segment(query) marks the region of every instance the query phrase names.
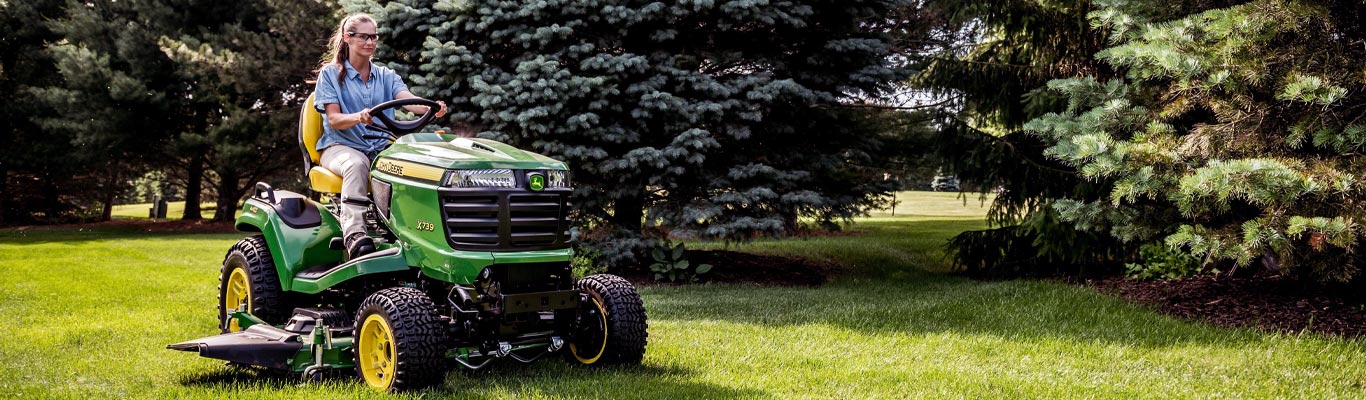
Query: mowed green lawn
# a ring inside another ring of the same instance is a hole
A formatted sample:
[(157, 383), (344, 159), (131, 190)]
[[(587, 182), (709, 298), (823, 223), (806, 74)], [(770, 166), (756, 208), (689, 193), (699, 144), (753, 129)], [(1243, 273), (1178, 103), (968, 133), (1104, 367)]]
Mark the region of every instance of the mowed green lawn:
[[(506, 363), (472, 373), (451, 371), (442, 387), (395, 397), (506, 398), (1340, 398), (1366, 397), (1366, 347), (1362, 341), (1224, 329), (1178, 320), (1076, 286), (1042, 281), (979, 282), (947, 274), (941, 244), (955, 232), (984, 226), (976, 197), (961, 201), (952, 194), (908, 193), (894, 217), (882, 212), (851, 227), (861, 235), (757, 242), (741, 250), (835, 260), (845, 270), (819, 289), (722, 285), (642, 288), (651, 323), (646, 358), (640, 367), (592, 369), (548, 358), (530, 366)], [(0, 349), (0, 398), (369, 398), (373, 395), (349, 378), (314, 384), (256, 376), (189, 353), (163, 349), (166, 344), (215, 333), (214, 301), (218, 264), (237, 235), (158, 235), (116, 230), (74, 231), (0, 231)]]

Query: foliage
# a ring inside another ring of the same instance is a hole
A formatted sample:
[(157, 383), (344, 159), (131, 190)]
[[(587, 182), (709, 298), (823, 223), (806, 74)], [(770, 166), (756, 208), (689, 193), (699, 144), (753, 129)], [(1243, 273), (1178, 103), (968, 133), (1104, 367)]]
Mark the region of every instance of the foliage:
[(158, 200), (166, 200), (172, 197), (179, 197), (175, 187), (171, 185), (171, 181), (165, 172), (161, 171), (154, 171), (146, 173), (142, 176), (135, 179), (132, 184), (134, 190), (126, 196), (119, 198), (119, 204), (152, 203)]
[[(1119, 271), (1120, 265), (1117, 261), (1132, 258), (1133, 249), (1106, 238), (1063, 223), (1056, 212), (1034, 212), (1019, 224), (989, 229), (963, 231), (950, 240), (948, 246), (955, 268), (976, 277), (994, 278), (1102, 275)], [(1077, 251), (1080, 247), (1087, 251)]]
[(1125, 264), (1126, 276), (1131, 279), (1146, 280), (1158, 279), (1163, 280), (1176, 279), (1194, 275), (1200, 272), (1201, 263), (1199, 259), (1180, 249), (1174, 249), (1160, 242), (1152, 242), (1140, 246), (1140, 258), (1142, 262)]
[(709, 264), (692, 265), (687, 258), (685, 243), (680, 243), (671, 247), (668, 241), (662, 241), (659, 246), (652, 249), (651, 254), (654, 261), (648, 269), (654, 273), (654, 279), (661, 281), (676, 282), (697, 282), (700, 276), (710, 271), (714, 267)]
[(736, 240), (791, 232), (800, 217), (829, 225), (884, 201), (891, 186), (882, 182), (880, 143), (861, 110), (842, 106), (881, 93), (904, 74), (892, 62), (883, 16), (893, 7), (893, 0), (838, 2), (803, 0), (726, 2), (696, 1), (669, 3), (604, 0), (514, 2), (487, 0), (460, 2), (401, 0), (375, 4), (353, 0), (348, 10), (365, 11), (379, 18), (386, 41), (379, 58), (408, 77), (416, 95), (445, 99), (452, 105), (450, 123), (568, 162), (574, 170), (575, 206), (585, 224), (606, 224), (605, 230), (640, 236), (644, 226), (664, 226), (679, 235)]
[(574, 255), (571, 261), (571, 268), (574, 278), (577, 279), (596, 274), (605, 273), (607, 272), (606, 266), (599, 262), (600, 254), (595, 250), (582, 246), (576, 246)]
[(0, 147), (8, 150), (0, 154), (0, 224), (59, 223), (91, 218), (98, 216), (100, 203), (107, 198), (105, 192), (113, 190), (107, 169), (100, 164), (101, 156), (94, 147), (84, 147), (65, 132), (46, 131), (40, 121), (58, 116), (56, 111), (30, 100), (33, 89), (57, 84), (62, 78), (55, 60), (45, 49), (47, 44), (59, 40), (62, 35), (43, 22), (63, 16), (66, 0), (36, 0), (19, 2), (0, 2), (0, 59), (0, 91), (9, 96), (0, 111)]
[(103, 195), (104, 211), (100, 219), (108, 219), (113, 200), (129, 187), (127, 183), (167, 158), (164, 151), (187, 121), (175, 110), (187, 94), (185, 82), (166, 78), (174, 74), (174, 64), (159, 52), (156, 41), (160, 35), (184, 28), (189, 21), (176, 21), (174, 13), (164, 12), (168, 7), (157, 3), (95, 2), (85, 3), (67, 2), (61, 17), (43, 22), (61, 38), (45, 44), (61, 78), (47, 86), (31, 88), (27, 95), (55, 113), (37, 119), (46, 134), (67, 138), (70, 160), (86, 168), (102, 171), (104, 177), (94, 182)]
[(104, 219), (109, 218), (112, 201), (130, 190), (135, 179), (151, 172), (163, 172), (182, 188), (188, 201), (185, 218), (198, 218), (201, 187), (210, 185), (218, 200), (218, 216), (228, 218), (248, 185), (296, 165), (294, 135), (301, 95), (322, 48), (318, 43), (332, 23), (316, 17), (336, 9), (327, 3), (259, 0), (239, 2), (121, 2), (113, 1), (67, 2), (59, 15), (27, 21), (53, 30), (55, 38), (40, 42), (51, 57), (58, 77), (25, 90), (37, 105), (52, 112), (35, 118), (44, 133), (68, 141), (58, 146), (69, 153), (60, 160), (97, 173), (92, 185), (104, 196)]
[(968, 185), (984, 191), (999, 188), (988, 217), (995, 228), (965, 232), (949, 244), (956, 265), (975, 275), (1004, 276), (1032, 276), (1079, 272), (1085, 263), (1114, 261), (1108, 256), (1133, 253), (1109, 237), (1059, 223), (1059, 216), (1051, 208), (1052, 199), (1065, 197), (1098, 198), (1102, 189), (1079, 178), (1075, 170), (1043, 154), (1047, 144), (1020, 128), (1028, 120), (1063, 106), (1062, 97), (1040, 89), (1049, 79), (1086, 74), (1110, 74), (1105, 64), (1094, 61), (1092, 55), (1102, 47), (1104, 34), (1091, 28), (1083, 19), (1092, 6), (1087, 1), (968, 1), (944, 0), (927, 2), (945, 16), (951, 38), (923, 60), (921, 69), (909, 83), (949, 101), (934, 121), (941, 131), (932, 148), (947, 170)]
[[(1102, 230), (1073, 229), (1073, 223), (1060, 215), (1076, 202), (1087, 204), (1107, 199), (1111, 182), (1087, 180), (1077, 168), (1044, 152), (1055, 143), (1029, 133), (1024, 124), (1052, 112), (1064, 111), (1074, 99), (1045, 87), (1053, 79), (1093, 76), (1103, 81), (1120, 75), (1114, 66), (1094, 57), (1116, 33), (1090, 24), (1087, 16), (1108, 12), (1089, 1), (1033, 1), (1001, 0), (985, 1), (935, 0), (926, 4), (947, 16), (947, 29), (954, 38), (928, 57), (911, 84), (926, 89), (950, 102), (935, 124), (942, 127), (935, 151), (951, 171), (966, 183), (983, 189), (1000, 188), (989, 215), (991, 223), (1011, 232), (1001, 232), (993, 236), (1017, 238), (1012, 251), (1001, 253), (995, 242), (965, 238), (952, 243), (955, 260), (959, 265), (978, 265), (983, 271), (999, 267), (1029, 273), (1030, 265), (1057, 272), (1056, 264), (1037, 260), (1082, 262), (1096, 255), (1121, 257), (1102, 259), (1107, 266), (1136, 254), (1136, 245), (1119, 240)], [(1202, 0), (1167, 4), (1133, 3), (1131, 15), (1158, 20), (1227, 4), (1226, 0)], [(1006, 254), (1005, 258), (971, 258), (990, 254)], [(1157, 217), (1168, 212), (1154, 211)]]
[(1164, 237), (1168, 246), (1188, 249), (1193, 255), (1245, 267), (1257, 262), (1325, 282), (1343, 282), (1359, 277), (1361, 262), (1355, 251), (1364, 215), (1356, 203), (1364, 197), (1356, 173), (1362, 162), (1359, 151), (1366, 113), (1366, 77), (1359, 72), (1366, 59), (1366, 49), (1352, 44), (1366, 40), (1359, 1), (1260, 1), (1202, 12), (1170, 21), (1148, 20), (1133, 11), (1144, 6), (1118, 0), (1090, 15), (1094, 24), (1113, 31), (1114, 45), (1096, 56), (1124, 73), (1121, 79), (1074, 78), (1050, 82), (1049, 89), (1068, 97), (1065, 111), (1044, 115), (1025, 126), (1050, 144), (1047, 155), (1076, 168), (1085, 179), (1112, 188), (1104, 199), (1077, 199), (1056, 203), (1067, 222), (1099, 220), (1113, 237), (1132, 242)]
[(180, 133), (179, 150), (205, 149), (204, 161), (216, 190), (216, 215), (223, 219), (233, 215), (247, 188), (270, 176), (277, 187), (305, 189), (296, 183), (307, 173), (299, 169), (297, 131), (299, 110), (313, 85), (307, 83), (316, 77), (313, 69), (325, 48), (320, 44), (336, 25), (331, 16), (337, 9), (330, 1), (257, 0), (249, 2), (235, 2), (232, 9), (214, 11), (228, 13), (232, 18), (201, 24), (197, 29), (159, 38), (157, 43), (161, 51), (175, 63), (178, 76), (193, 84), (190, 97), (215, 106), (195, 111), (195, 119), (207, 119), (197, 129)]

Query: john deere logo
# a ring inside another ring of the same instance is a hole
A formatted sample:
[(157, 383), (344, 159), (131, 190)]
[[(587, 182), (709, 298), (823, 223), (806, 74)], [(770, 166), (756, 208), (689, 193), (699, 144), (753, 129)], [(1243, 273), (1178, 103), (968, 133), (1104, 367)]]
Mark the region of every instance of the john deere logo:
[(545, 179), (544, 175), (538, 174), (529, 174), (528, 177), (529, 189), (533, 191), (542, 191), (545, 187)]

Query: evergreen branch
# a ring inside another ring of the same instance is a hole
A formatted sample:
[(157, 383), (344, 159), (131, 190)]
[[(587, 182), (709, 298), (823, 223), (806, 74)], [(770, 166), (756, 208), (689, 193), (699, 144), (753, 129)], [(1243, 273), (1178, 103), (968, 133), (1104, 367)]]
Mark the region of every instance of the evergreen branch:
[(939, 107), (961, 98), (954, 96), (935, 103), (912, 106), (898, 106), (878, 104), (856, 103), (840, 103), (834, 106), (837, 108), (860, 108), (869, 109), (892, 110), (919, 110)]
[(1014, 143), (1001, 136), (992, 135), (977, 129), (973, 127), (965, 121), (959, 120), (957, 121), (978, 134), (991, 140), (1006, 146), (1012, 154), (1021, 155), (1015, 158), (1021, 160), (1028, 164), (1032, 165), (1043, 170), (1047, 170), (1064, 174), (1076, 175), (1078, 171), (1062, 169), (1055, 167), (1041, 164), (1024, 154), (1021, 150), (1016, 147)]

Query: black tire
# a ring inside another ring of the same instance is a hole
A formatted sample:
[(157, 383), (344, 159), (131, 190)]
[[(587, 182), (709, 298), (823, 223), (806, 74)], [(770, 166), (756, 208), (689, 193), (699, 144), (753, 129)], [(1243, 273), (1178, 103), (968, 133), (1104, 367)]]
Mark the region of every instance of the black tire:
[(293, 311), (287, 300), (287, 294), (282, 291), (277, 271), (264, 238), (260, 234), (242, 239), (232, 246), (225, 257), (220, 272), (220, 283), (218, 289), (218, 306), (219, 326), (224, 333), (231, 331), (227, 311), (237, 309), (241, 304), (226, 304), (225, 298), (229, 290), (229, 282), (235, 270), (245, 271), (247, 291), (249, 294), (250, 314), (270, 324), (282, 324), (287, 321)]
[[(381, 290), (371, 295), (361, 303), (355, 320), (354, 333), (353, 359), (356, 363), (356, 373), (362, 382), (375, 389), (385, 391), (399, 391), (423, 388), (441, 383), (445, 376), (446, 354), (449, 344), (447, 339), (445, 323), (440, 317), (435, 305), (425, 293), (413, 288), (397, 287)], [(378, 382), (368, 378), (362, 364), (362, 349), (368, 347), (363, 342), (369, 337), (362, 337), (366, 321), (375, 315), (391, 335), (392, 359), (384, 359), (396, 365), (391, 376), (386, 382)]]
[[(643, 304), (634, 286), (628, 281), (615, 275), (600, 274), (586, 277), (576, 282), (576, 289), (588, 295), (589, 302), (581, 305), (570, 339), (568, 358), (583, 365), (641, 364), (647, 343), (647, 317)], [(598, 317), (596, 308), (599, 304), (606, 317)], [(606, 334), (600, 337), (597, 331), (604, 329)]]

